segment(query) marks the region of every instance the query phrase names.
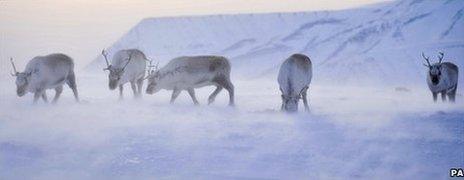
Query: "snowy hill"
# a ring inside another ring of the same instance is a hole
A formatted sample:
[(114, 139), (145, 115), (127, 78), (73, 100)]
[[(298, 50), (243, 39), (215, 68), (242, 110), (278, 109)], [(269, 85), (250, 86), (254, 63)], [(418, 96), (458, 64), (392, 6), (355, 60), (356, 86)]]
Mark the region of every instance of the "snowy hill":
[[(424, 51), (427, 55), (435, 57), (438, 51), (444, 51), (446, 58), (457, 63), (460, 68), (464, 66), (463, 61), (457, 58), (464, 56), (464, 22), (462, 18), (464, 11), (464, 1), (434, 1), (406, 0), (349, 10), (335, 11), (286, 13), (200, 16), (188, 17), (148, 18), (143, 20), (118, 41), (108, 49), (111, 53), (124, 48), (140, 48), (151, 58), (164, 64), (173, 57), (184, 55), (217, 54), (226, 56), (232, 60), (234, 77), (256, 77), (263, 76), (274, 78), (280, 63), (291, 54), (299, 52), (309, 55), (315, 65), (315, 81), (322, 80), (334, 80), (338, 82), (350, 82), (364, 80), (369, 82), (392, 83), (396, 84), (418, 82), (423, 83), (425, 70), (422, 65), (423, 60), (420, 56), (420, 52)], [(103, 61), (100, 56), (88, 67), (100, 69), (103, 65)]]

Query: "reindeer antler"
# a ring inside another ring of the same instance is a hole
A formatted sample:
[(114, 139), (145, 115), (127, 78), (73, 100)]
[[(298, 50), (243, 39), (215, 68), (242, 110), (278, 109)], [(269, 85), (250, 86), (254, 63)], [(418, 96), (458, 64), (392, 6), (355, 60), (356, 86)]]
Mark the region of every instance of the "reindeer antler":
[(15, 72), (10, 74), (13, 76), (17, 76), (18, 73), (13, 61), (13, 59), (14, 58), (10, 57), (10, 61), (14, 71)]
[(156, 65), (155, 64), (154, 68), (156, 72), (159, 68), (158, 69), (159, 65), (159, 60)]
[(131, 61), (133, 52), (131, 52), (129, 53), (129, 57), (127, 61), (127, 62), (122, 69), (123, 71), (129, 63)]
[(439, 57), (438, 55), (439, 61), (440, 65), (443, 59), (444, 55), (444, 53), (443, 52), (439, 52)]
[(148, 71), (151, 71), (153, 67), (156, 67), (153, 65), (153, 61), (151, 60), (149, 60)]
[(424, 64), (424, 65), (428, 67), (431, 67), (430, 60), (429, 62), (429, 57), (426, 57), (423, 52), (421, 54), (424, 59), (426, 60), (427, 64), (428, 65)]
[[(151, 60), (149, 60), (148, 71), (147, 69), (148, 75), (143, 79), (148, 79), (153, 73), (154, 75), (154, 72), (158, 70), (158, 67), (159, 63), (158, 61), (156, 65), (153, 65), (153, 61)], [(154, 69), (154, 70), (152, 69), (153, 67)]]
[(108, 70), (110, 66), (110, 64), (107, 57), (108, 54), (107, 53), (104, 48), (101, 53), (104, 58), (107, 65), (107, 68), (104, 68), (104, 70)]

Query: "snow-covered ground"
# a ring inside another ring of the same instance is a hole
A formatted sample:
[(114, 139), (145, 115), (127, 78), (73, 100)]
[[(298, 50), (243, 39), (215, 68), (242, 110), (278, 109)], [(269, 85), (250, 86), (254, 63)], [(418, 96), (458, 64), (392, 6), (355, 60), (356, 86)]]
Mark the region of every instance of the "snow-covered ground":
[(464, 98), (459, 96), (456, 104), (433, 103), (430, 95), (425, 86), (407, 87), (405, 91), (387, 87), (312, 86), (310, 90), (311, 113), (286, 114), (278, 112), (280, 99), (276, 82), (267, 80), (235, 80), (237, 107), (227, 107), (227, 93), (222, 92), (213, 106), (205, 105), (207, 97), (213, 90), (212, 86), (200, 89), (196, 93), (202, 104), (195, 107), (186, 92), (182, 93), (174, 105), (169, 104), (169, 92), (163, 91), (152, 96), (146, 95), (140, 100), (134, 100), (130, 90), (126, 88), (124, 101), (117, 101), (117, 91), (108, 91), (105, 72), (77, 76), (82, 103), (74, 103), (71, 91), (66, 87), (61, 100), (57, 105), (44, 104), (32, 105), (32, 95), (21, 98), (16, 97), (12, 78), (0, 83), (0, 179), (157, 179), (161, 178), (210, 179), (343, 179), (347, 178), (380, 179), (445, 179), (450, 167), (464, 167)]
[[(214, 88), (209, 86), (196, 91), (202, 105), (194, 106), (187, 93), (183, 92), (174, 104), (169, 104), (170, 92), (163, 91), (151, 96), (144, 94), (143, 99), (133, 100), (130, 88), (126, 85), (124, 101), (118, 101), (118, 92), (107, 90), (107, 73), (102, 71), (104, 61), (98, 58), (85, 69), (77, 69), (77, 83), (82, 102), (78, 104), (74, 102), (71, 91), (66, 87), (58, 105), (40, 103), (32, 106), (32, 94), (16, 98), (14, 80), (4, 71), (0, 77), (0, 179), (247, 179), (446, 179), (452, 167), (464, 167), (464, 101), (462, 83), (458, 88), (457, 102), (453, 104), (439, 102), (434, 104), (425, 82), (426, 69), (419, 53), (424, 51), (435, 60), (436, 51), (445, 51), (445, 61), (451, 61), (463, 68), (464, 46), (463, 23), (464, 1), (439, 1), (403, 0), (354, 9), (337, 11), (158, 18), (148, 18), (143, 20), (116, 43), (108, 47), (110, 54), (122, 48), (139, 48), (162, 66), (173, 57), (184, 55), (207, 54), (224, 55), (230, 59), (232, 66), (232, 80), (235, 85), (237, 107), (227, 107), (228, 97), (225, 91), (221, 92), (214, 105), (206, 106), (206, 99)], [(286, 114), (279, 112), (280, 96), (276, 80), (279, 64), (292, 53), (307, 53), (314, 64), (314, 76), (309, 91), (311, 113)], [(75, 63), (82, 67), (82, 60), (75, 59)], [(464, 78), (460, 72), (460, 83)], [(55, 94), (50, 90), (49, 97)], [(19, 64), (21, 70), (24, 64)]]

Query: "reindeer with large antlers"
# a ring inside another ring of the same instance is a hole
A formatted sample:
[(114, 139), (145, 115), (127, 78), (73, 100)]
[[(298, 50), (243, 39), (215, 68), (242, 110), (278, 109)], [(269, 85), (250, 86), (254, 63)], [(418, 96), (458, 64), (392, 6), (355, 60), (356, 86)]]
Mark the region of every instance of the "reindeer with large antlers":
[(146, 62), (148, 60), (143, 52), (137, 49), (128, 49), (122, 50), (116, 52), (112, 60), (110, 65), (108, 58), (108, 53), (104, 50), (102, 50), (102, 54), (106, 62), (107, 67), (103, 69), (109, 71), (109, 89), (112, 90), (116, 89), (116, 87), (119, 87), (119, 98), (122, 99), (123, 97), (123, 85), (128, 82), (130, 82), (135, 98), (140, 97), (142, 93), (143, 82), (145, 78)]
[(191, 97), (195, 105), (200, 104), (196, 98), (194, 89), (206, 86), (216, 86), (216, 88), (212, 94), (208, 97), (208, 105), (214, 102), (216, 97), (221, 91), (222, 89), (226, 89), (229, 94), (229, 105), (234, 106), (234, 87), (230, 79), (231, 66), (227, 58), (220, 56), (181, 56), (173, 59), (166, 65), (158, 70), (152, 71), (148, 79), (148, 85), (146, 91), (147, 94), (153, 94), (163, 89), (173, 91), (171, 98), (171, 103), (173, 103), (180, 93), (182, 91), (187, 91)]
[(422, 56), (426, 61), (428, 63), (423, 65), (429, 68), (428, 72), (427, 79), (428, 86), (432, 93), (434, 102), (436, 102), (438, 94), (441, 93), (442, 101), (446, 101), (446, 94), (450, 101), (454, 103), (456, 94), (458, 81), (458, 68), (455, 64), (448, 62), (442, 62), (445, 53), (440, 52), (438, 58), (439, 62), (431, 64), (428, 56), (427, 58), (422, 52)]
[(34, 93), (34, 104), (41, 98), (46, 102), (48, 102), (47, 96), (45, 91), (48, 89), (55, 89), (55, 96), (52, 103), (54, 103), (58, 100), (62, 92), (64, 82), (72, 89), (76, 101), (79, 101), (74, 71), (74, 65), (73, 61), (69, 56), (62, 54), (52, 54), (45, 56), (39, 56), (35, 57), (27, 63), (25, 70), (22, 72), (18, 72), (15, 66), (12, 58), (10, 59), (14, 72), (12, 75), (16, 78), (17, 94), (19, 97), (23, 96), (28, 92)]

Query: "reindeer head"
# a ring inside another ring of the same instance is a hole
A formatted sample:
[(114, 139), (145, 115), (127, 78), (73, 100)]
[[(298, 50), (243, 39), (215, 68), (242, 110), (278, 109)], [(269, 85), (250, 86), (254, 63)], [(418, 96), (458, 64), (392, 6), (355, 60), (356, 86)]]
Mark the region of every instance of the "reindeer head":
[[(150, 61), (150, 63), (148, 71), (148, 76), (144, 79), (148, 79), (148, 83), (146, 91), (147, 94), (153, 94), (157, 92), (162, 89), (158, 86), (158, 82), (160, 78), (158, 67), (158, 62), (156, 66), (154, 66), (152, 65), (152, 61)], [(153, 67), (154, 69), (154, 70), (152, 69)]]
[(31, 74), (32, 73), (18, 72), (15, 66), (12, 58), (10, 58), (10, 61), (14, 71), (15, 72), (10, 74), (14, 77), (16, 77), (16, 81), (15, 81), (17, 88), (17, 95), (20, 97), (24, 96), (26, 93), (27, 88), (29, 84), (29, 80), (28, 80)]
[(422, 55), (422, 56), (426, 61), (428, 63), (423, 65), (429, 68), (429, 74), (428, 74), (432, 83), (436, 86), (439, 82), (442, 74), (442, 62), (444, 55), (444, 53), (440, 51), (438, 56), (439, 62), (437, 63), (431, 64), (429, 60), (429, 57), (426, 57), (423, 52)]
[(109, 77), (109, 86), (110, 90), (114, 90), (119, 84), (119, 82), (121, 78), (124, 73), (125, 69), (131, 60), (132, 56), (132, 53), (130, 53), (126, 63), (122, 68), (118, 68), (111, 65), (108, 60), (107, 55), (108, 55), (106, 51), (104, 50), (102, 50), (102, 55), (104, 58), (107, 65), (107, 67), (102, 70), (108, 70), (109, 72), (108, 79)]
[(285, 110), (287, 112), (297, 112), (298, 110), (298, 102), (300, 98), (301, 100), (301, 91), (302, 93), (304, 89), (301, 90), (300, 93), (296, 94), (286, 93), (281, 89), (280, 89), (282, 93), (281, 98), (282, 98), (283, 106), (283, 110)]

